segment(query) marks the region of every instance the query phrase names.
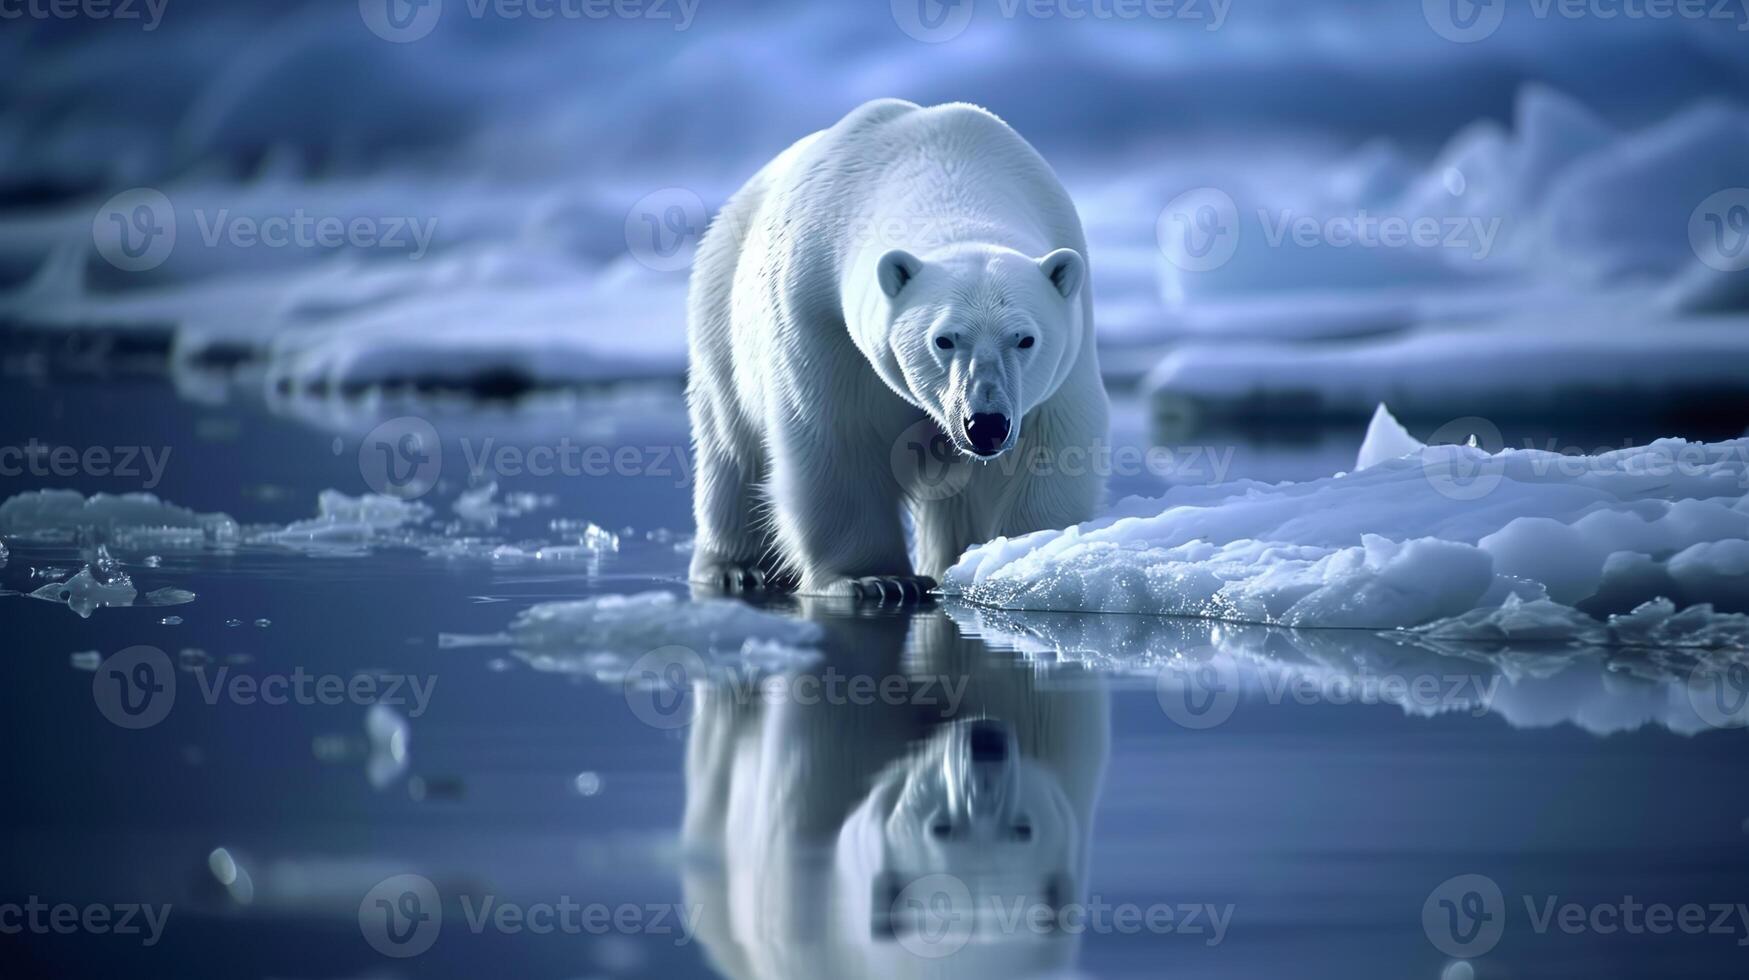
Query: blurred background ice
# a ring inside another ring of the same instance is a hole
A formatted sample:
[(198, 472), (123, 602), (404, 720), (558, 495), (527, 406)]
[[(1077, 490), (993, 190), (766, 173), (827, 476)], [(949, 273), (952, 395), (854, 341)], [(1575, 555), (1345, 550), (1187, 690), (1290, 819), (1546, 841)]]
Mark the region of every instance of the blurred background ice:
[[(161, 349), (211, 397), (260, 385), (270, 393), (326, 400), (384, 385), (506, 394), (680, 375), (684, 365), (683, 304), (689, 250), (723, 198), (780, 149), (872, 97), (978, 102), (1010, 121), (1060, 171), (1087, 225), (1106, 370), (1115, 384), (1144, 382), (1162, 416), (1188, 431), (1221, 422), (1363, 421), (1381, 398), (1407, 421), (1552, 412), (1749, 416), (1749, 4), (1644, 6), (1460, 0), (1184, 0), (1154, 5), (915, 0), (845, 4), (655, 0), (613, 8), (569, 0), (371, 0), (253, 5), (177, 0), (155, 9), (140, 0), (133, 19), (15, 19), (0, 35), (0, 320), (32, 338), (79, 330), (107, 344)], [(234, 235), (277, 220), (306, 235), (280, 247)], [(314, 238), (321, 219), (347, 233)]]

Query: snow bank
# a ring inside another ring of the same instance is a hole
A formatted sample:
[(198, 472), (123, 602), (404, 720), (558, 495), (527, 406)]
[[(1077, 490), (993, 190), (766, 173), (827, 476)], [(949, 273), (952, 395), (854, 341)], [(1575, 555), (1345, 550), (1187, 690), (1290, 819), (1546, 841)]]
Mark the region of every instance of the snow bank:
[[(1442, 445), (1413, 448), (1386, 411), (1380, 411), (1367, 440), (1366, 469), (1319, 480), (1270, 486), (1250, 481), (1174, 489), (1159, 499), (1128, 498), (1104, 518), (1069, 528), (995, 540), (969, 550), (946, 575), (941, 589), (978, 604), (1011, 609), (1151, 613), (1303, 627), (1404, 628), (1455, 620), (1518, 603), (1547, 601), (1593, 617), (1628, 611), (1663, 596), (1682, 608), (1709, 602), (1726, 613), (1749, 609), (1749, 440), (1704, 444), (1672, 439), (1594, 456)], [(1407, 454), (1377, 461), (1398, 448)]]

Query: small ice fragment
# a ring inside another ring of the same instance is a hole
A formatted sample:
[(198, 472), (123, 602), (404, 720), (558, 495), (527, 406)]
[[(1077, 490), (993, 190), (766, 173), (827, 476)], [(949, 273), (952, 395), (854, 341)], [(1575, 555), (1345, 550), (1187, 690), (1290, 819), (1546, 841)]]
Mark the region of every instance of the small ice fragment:
[(266, 628), (271, 626), (271, 621), (266, 618), (259, 618), (254, 621), (254, 625), (259, 628)]
[(69, 575), (72, 569), (59, 568), (51, 566), (33, 567), (29, 575), (34, 579), (38, 578), (49, 581), (58, 581)]
[(156, 568), (161, 567), (163, 560), (161, 556), (155, 554), (149, 555), (144, 558), (142, 563), (144, 567), (151, 568)]
[(240, 905), (250, 904), (254, 897), (254, 888), (252, 878), (248, 872), (225, 847), (219, 847), (210, 852), (208, 858), (208, 868), (220, 885), (224, 886), (229, 896)]
[(465, 784), (459, 777), (447, 776), (424, 777), (415, 775), (409, 778), (408, 783), (409, 797), (416, 802), (431, 800), (459, 799), (465, 796)]
[(232, 628), (239, 627), (242, 625), (242, 620), (238, 618), (231, 618), (226, 620), (225, 626)]
[(3, 540), (0, 540), (0, 563), (3, 563), (8, 558), (9, 552)]
[(73, 652), (70, 656), (70, 663), (73, 668), (84, 671), (96, 671), (101, 664), (102, 656), (98, 650)]
[(410, 727), (406, 719), (393, 709), (379, 702), (371, 706), (366, 712), (365, 730), (369, 745), (369, 756), (366, 766), (367, 779), (374, 788), (382, 789), (404, 774), (409, 764), (408, 744), (410, 737)]
[(593, 797), (601, 792), (603, 785), (602, 779), (598, 773), (591, 771), (584, 771), (576, 775), (573, 781), (573, 785), (576, 792), (583, 797)]
[(511, 669), (512, 663), (508, 659), (502, 658), (493, 658), (487, 661), (487, 668), (494, 672), (505, 672)]
[(211, 662), (212, 658), (206, 651), (196, 648), (185, 648), (179, 651), (178, 662), (182, 669), (190, 671), (202, 670)]
[(142, 598), (141, 604), (151, 606), (162, 606), (184, 604), (191, 602), (196, 598), (196, 594), (188, 590), (169, 587), (164, 587), (147, 592)]
[(161, 624), (171, 626), (182, 624), (183, 620), (180, 616), (173, 615), (164, 617), (160, 620)]
[(89, 566), (65, 582), (46, 585), (29, 594), (33, 598), (64, 604), (82, 618), (89, 618), (98, 607), (132, 605), (136, 592), (126, 573), (114, 572), (104, 581), (98, 581)]

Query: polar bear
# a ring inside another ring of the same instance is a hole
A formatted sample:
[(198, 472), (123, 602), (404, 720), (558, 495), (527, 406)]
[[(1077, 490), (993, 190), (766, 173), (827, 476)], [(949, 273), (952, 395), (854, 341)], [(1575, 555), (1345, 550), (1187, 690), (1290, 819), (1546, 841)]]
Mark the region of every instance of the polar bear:
[[(1091, 450), (1106, 438), (1108, 406), (1096, 356), (1086, 244), (1074, 206), (1046, 162), (994, 114), (964, 103), (923, 108), (901, 100), (878, 100), (790, 146), (729, 199), (700, 243), (690, 284), (688, 400), (696, 452), (694, 581), (734, 590), (793, 583), (807, 594), (910, 598), (926, 590), (972, 543), (1085, 521), (1093, 515), (1105, 488), (1094, 468), (1065, 465), (1064, 448)], [(911, 561), (902, 511), (908, 507), (915, 554)]]
[(686, 760), (686, 801), (682, 835), (685, 902), (699, 911), (698, 935), (718, 973), (748, 980), (1062, 975), (1074, 965), (1079, 935), (1015, 921), (1016, 909), (1060, 911), (1085, 900), (1092, 817), (1109, 751), (1109, 696), (1099, 677), (1077, 671), (1041, 672), (962, 634), (939, 609), (905, 617), (854, 617), (843, 599), (806, 600), (803, 613), (827, 629), (826, 660), (805, 672), (905, 684), (879, 697), (810, 697), (795, 673), (782, 688), (794, 697), (749, 696), (749, 688), (696, 680)]

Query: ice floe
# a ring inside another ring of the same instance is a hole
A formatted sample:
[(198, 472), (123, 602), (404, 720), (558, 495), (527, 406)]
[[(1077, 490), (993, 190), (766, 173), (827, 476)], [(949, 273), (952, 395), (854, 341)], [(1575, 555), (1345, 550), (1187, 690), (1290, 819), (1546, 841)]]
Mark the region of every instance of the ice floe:
[(536, 670), (589, 676), (606, 683), (622, 682), (637, 659), (653, 651), (680, 649), (704, 669), (776, 669), (810, 659), (824, 634), (818, 625), (781, 616), (729, 599), (686, 600), (668, 592), (653, 591), (628, 595), (608, 595), (579, 600), (538, 603), (517, 614), (504, 633), (484, 635), (442, 634), (439, 639), (440, 648), (506, 646)]
[(0, 535), (37, 542), (63, 542), (75, 540), (82, 530), (111, 534), (111, 541), (131, 546), (192, 547), (233, 542), (238, 538), (238, 524), (222, 513), (203, 514), (164, 501), (151, 493), (98, 494), (87, 497), (73, 490), (44, 490), (19, 493), (0, 503)]
[[(997, 540), (970, 549), (945, 576), (942, 590), (978, 604), (1013, 609), (1167, 614), (1301, 627), (1408, 628), (1446, 621), (1445, 628), (1505, 629), (1535, 618), (1540, 632), (1594, 639), (1581, 625), (1618, 613), (1640, 617), (1607, 628), (1606, 637), (1621, 638), (1638, 622), (1670, 642), (1743, 642), (1742, 614), (1749, 608), (1749, 438), (1709, 444), (1673, 439), (1591, 456), (1453, 445), (1420, 446), (1382, 408), (1376, 415), (1358, 471), (1301, 483), (1268, 485), (1250, 481), (1174, 489), (1158, 499), (1128, 498), (1106, 516), (1074, 527)], [(1704, 603), (1719, 611), (1703, 615), (1681, 612)], [(1669, 616), (1644, 603), (1670, 599)]]

